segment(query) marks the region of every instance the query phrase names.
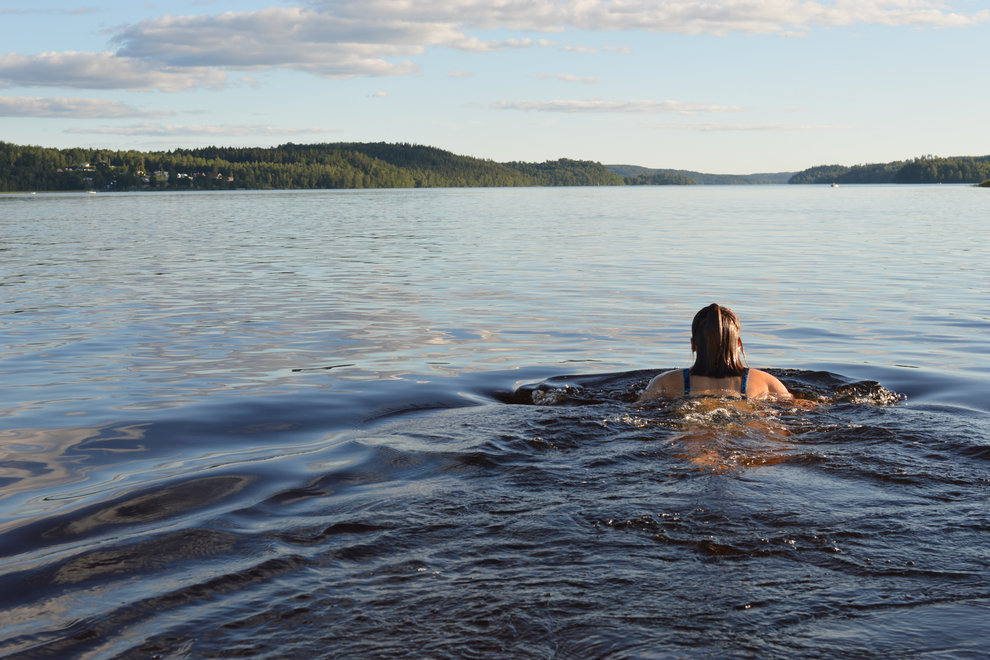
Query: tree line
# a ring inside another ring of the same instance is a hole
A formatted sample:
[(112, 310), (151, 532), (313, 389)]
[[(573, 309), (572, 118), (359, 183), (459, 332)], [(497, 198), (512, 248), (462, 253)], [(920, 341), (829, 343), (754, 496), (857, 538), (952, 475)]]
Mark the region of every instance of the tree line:
[(897, 161), (879, 164), (867, 164), (851, 166), (831, 165), (812, 167), (796, 174), (790, 178), (789, 183), (797, 184), (888, 183), (906, 184), (927, 183), (966, 183), (977, 184), (990, 179), (990, 156), (974, 157), (954, 157), (946, 158), (927, 155), (908, 161)]
[(605, 166), (597, 162), (565, 159), (535, 163), (513, 161), (504, 163), (458, 155), (433, 147), (403, 143), (358, 143), (286, 144), (275, 147), (211, 147), (150, 152), (77, 148), (61, 149), (19, 145), (0, 141), (0, 192), (117, 190), (262, 189), (562, 186), (635, 185), (682, 185), (717, 183), (771, 183), (787, 181), (796, 184), (865, 183), (979, 183), (990, 179), (990, 156), (944, 158), (925, 156), (908, 161), (849, 166), (831, 165), (813, 167), (795, 174), (734, 176), (712, 175), (674, 170), (653, 170), (632, 166)]
[(99, 190), (272, 189), (546, 186), (624, 185), (624, 179), (597, 162), (563, 159), (541, 163), (503, 163), (457, 155), (439, 148), (401, 143), (343, 143), (300, 145), (290, 143), (271, 148), (249, 147), (211, 147), (153, 152), (76, 148), (62, 149), (18, 145), (0, 141), (0, 192)]
[(697, 182), (693, 179), (682, 174), (670, 172), (656, 171), (657, 172), (647, 173), (625, 177), (625, 183), (628, 185), (696, 185)]

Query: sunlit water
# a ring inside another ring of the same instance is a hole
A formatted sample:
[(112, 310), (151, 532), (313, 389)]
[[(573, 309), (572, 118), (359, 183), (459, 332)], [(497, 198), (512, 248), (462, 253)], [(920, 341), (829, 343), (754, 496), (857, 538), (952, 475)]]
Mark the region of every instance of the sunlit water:
[[(983, 657), (990, 639), (990, 192), (966, 186), (757, 186), (0, 196), (0, 654), (27, 657), (851, 657)], [(729, 305), (740, 315), (749, 364), (772, 370), (799, 396), (797, 405), (696, 399), (634, 408), (634, 397), (657, 371), (690, 363), (689, 319), (710, 301)]]

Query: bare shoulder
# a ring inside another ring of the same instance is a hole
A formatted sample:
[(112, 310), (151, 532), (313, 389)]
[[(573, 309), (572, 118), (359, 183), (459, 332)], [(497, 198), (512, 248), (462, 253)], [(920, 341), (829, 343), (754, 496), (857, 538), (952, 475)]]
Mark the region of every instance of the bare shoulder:
[(683, 395), (684, 391), (683, 378), (682, 371), (676, 369), (659, 374), (652, 379), (635, 403), (638, 404), (645, 403), (658, 398), (675, 398)]
[(763, 397), (792, 398), (791, 394), (783, 383), (773, 375), (761, 370), (755, 369), (750, 369), (750, 375), (747, 390), (747, 395), (755, 397)]

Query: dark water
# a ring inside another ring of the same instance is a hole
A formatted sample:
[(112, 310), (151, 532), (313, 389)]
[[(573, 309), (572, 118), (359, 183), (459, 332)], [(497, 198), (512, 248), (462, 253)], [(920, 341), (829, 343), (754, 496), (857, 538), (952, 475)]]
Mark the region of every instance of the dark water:
[[(0, 379), (0, 652), (6, 657), (984, 657), (990, 640), (990, 452), (986, 229), (974, 222), (989, 203), (970, 189), (872, 188), (823, 199), (821, 189), (768, 188), (758, 191), (712, 188), (702, 192), (422, 191), (394, 194), (290, 194), (4, 197), (0, 203)], [(751, 364), (770, 367), (798, 397), (796, 405), (708, 399), (630, 406), (652, 374), (687, 362), (683, 326), (709, 297), (738, 308)], [(766, 260), (733, 251), (745, 235), (748, 247), (778, 240)], [(714, 254), (683, 277), (686, 260), (704, 241)], [(781, 230), (783, 218), (807, 218), (803, 227)], [(873, 226), (855, 241), (848, 234), (867, 219)]]

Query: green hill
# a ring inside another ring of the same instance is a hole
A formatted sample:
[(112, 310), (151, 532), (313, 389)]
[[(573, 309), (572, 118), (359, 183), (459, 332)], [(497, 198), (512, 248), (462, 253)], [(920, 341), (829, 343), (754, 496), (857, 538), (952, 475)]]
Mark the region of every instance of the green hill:
[(788, 182), (798, 184), (819, 184), (936, 183), (970, 183), (977, 184), (990, 177), (990, 156), (941, 158), (933, 156), (925, 156), (909, 161), (896, 161), (888, 163), (849, 166), (835, 165), (818, 166), (807, 169), (794, 175)]
[(684, 170), (670, 169), (654, 169), (631, 165), (607, 165), (608, 169), (623, 177), (627, 184), (634, 184), (653, 178), (661, 182), (665, 179), (669, 182), (692, 183), (706, 185), (749, 185), (780, 184), (787, 183), (793, 174), (792, 172), (778, 173), (763, 173), (743, 175), (734, 175), (712, 174)]
[(596, 162), (563, 159), (541, 163), (501, 163), (458, 155), (437, 148), (419, 145), (376, 143), (287, 144), (271, 148), (212, 147), (155, 152), (84, 149), (56, 149), (0, 142), (0, 192), (54, 190), (310, 189), (319, 188), (352, 188), (622, 185), (623, 179)]
[(495, 161), (458, 155), (435, 147), (402, 143), (360, 143), (286, 144), (275, 147), (212, 147), (149, 152), (76, 148), (60, 149), (19, 145), (0, 141), (0, 192), (79, 190), (305, 189), (342, 188), (670, 185), (715, 185), (873, 183), (979, 183), (990, 179), (990, 156), (942, 158), (927, 156), (911, 160), (877, 164), (816, 166), (797, 173), (763, 173), (744, 175), (722, 175), (672, 169), (654, 169), (632, 165), (610, 165), (564, 158), (540, 163)]

